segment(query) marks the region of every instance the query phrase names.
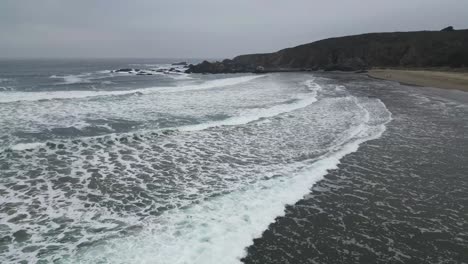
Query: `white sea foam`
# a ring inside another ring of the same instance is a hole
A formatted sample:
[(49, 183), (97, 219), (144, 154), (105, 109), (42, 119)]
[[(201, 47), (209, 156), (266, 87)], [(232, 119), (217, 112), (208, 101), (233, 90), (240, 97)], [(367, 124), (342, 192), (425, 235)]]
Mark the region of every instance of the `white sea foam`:
[(140, 93), (145, 94), (159, 92), (175, 92), (208, 89), (222, 87), (234, 85), (247, 82), (263, 76), (257, 75), (255, 76), (247, 76), (237, 77), (207, 81), (201, 84), (197, 84), (177, 87), (153, 87), (130, 90), (108, 91), (58, 91), (36, 92), (4, 92), (0, 98), (0, 103), (6, 103), (20, 101), (37, 101), (42, 100), (63, 99), (82, 98), (102, 96), (122, 95), (129, 94)]
[[(317, 101), (318, 92), (323, 88), (319, 85), (308, 84), (306, 85), (311, 86), (310, 93), (302, 94), (297, 95), (293, 102), (289, 101), (274, 105), (270, 107), (250, 108), (239, 111), (236, 116), (231, 117), (221, 120), (202, 123), (194, 125), (175, 127), (170, 127), (161, 130), (167, 130), (167, 129), (183, 131), (198, 131), (221, 126), (232, 126), (241, 125), (260, 120), (273, 117), (306, 107)], [(9, 147), (14, 150), (21, 150), (32, 149), (43, 146), (43, 144), (38, 142), (34, 143), (20, 143)], [(85, 122), (75, 123), (72, 125), (78, 129), (89, 126), (89, 124)], [(159, 128), (158, 130), (140, 131), (140, 133), (149, 133), (161, 131)], [(161, 92), (167, 92), (174, 91), (174, 87), (169, 90), (164, 90)], [(110, 131), (114, 130), (108, 126), (102, 126)], [(129, 133), (128, 135), (120, 133), (119, 136), (128, 136), (134, 133)], [(223, 82), (216, 82), (215, 85), (222, 85)], [(180, 89), (185, 91), (190, 87), (184, 87)], [(226, 84), (227, 84), (226, 80), (222, 80)], [(197, 87), (195, 89), (201, 89), (203, 88)]]
[[(8, 91), (12, 91), (15, 89), (11, 86), (0, 86), (0, 92)], [(15, 81), (15, 79), (9, 78), (0, 78), (0, 83), (5, 83), (7, 84)]]
[(0, 91), (13, 91), (14, 90), (13, 87), (9, 86), (5, 87), (0, 86)]
[(323, 88), (319, 85), (319, 84), (315, 82), (315, 79), (310, 79), (312, 80), (308, 80), (304, 82), (304, 83), (309, 90), (315, 92), (317, 92)]
[(37, 142), (33, 142), (35, 143), (19, 143), (15, 145), (12, 146), (11, 149), (20, 151), (22, 150), (33, 149), (44, 146), (46, 145), (43, 143)]
[(15, 79), (9, 78), (0, 78), (0, 83), (5, 82), (10, 82), (14, 80)]
[(311, 93), (299, 95), (294, 102), (276, 105), (268, 108), (260, 108), (246, 109), (240, 112), (238, 116), (232, 117), (226, 119), (213, 122), (209, 122), (201, 124), (186, 126), (177, 129), (183, 131), (192, 131), (203, 130), (211, 127), (226, 126), (233, 126), (246, 124), (255, 121), (265, 118), (269, 118), (285, 113), (289, 112), (306, 107), (313, 103), (317, 101), (317, 97), (318, 93), (322, 88), (319, 84), (314, 83), (313, 80), (310, 80), (305, 83), (311, 92)]
[(337, 168), (341, 158), (348, 154), (357, 151), (360, 144), (369, 140), (379, 138), (385, 130), (385, 125), (390, 119), (375, 126), (369, 125), (360, 126), (360, 132), (355, 134), (354, 140), (340, 146), (338, 150), (309, 163), (292, 164), (291, 167), (301, 168), (287, 177), (278, 177), (254, 183), (239, 191), (208, 200), (184, 209), (177, 209), (168, 211), (156, 219), (145, 223), (145, 230), (137, 237), (131, 237), (112, 240), (106, 244), (81, 252), (77, 256), (78, 261), (85, 263), (100, 261), (104, 263), (154, 263), (156, 259), (158, 263), (240, 263), (240, 259), (245, 255), (245, 247), (252, 243), (252, 240), (260, 235), (276, 217), (284, 215), (285, 205), (294, 204), (308, 193), (312, 185), (321, 179), (329, 170)]
[[(192, 85), (188, 85), (177, 87), (163, 87), (157, 88), (156, 92), (178, 92), (185, 91), (202, 90), (216, 88), (220, 87), (231, 86), (251, 81), (258, 78), (264, 77), (264, 75), (250, 75), (248, 76), (236, 77), (230, 78), (211, 80), (201, 84)], [(140, 90), (145, 91), (145, 88)]]
[(84, 83), (88, 83), (91, 81), (85, 77), (88, 77), (92, 74), (88, 73), (84, 73), (86, 74), (73, 75), (69, 75), (61, 76), (54, 75), (50, 76), (50, 78), (57, 79), (62, 79), (65, 81), (60, 83), (58, 84), (71, 84)]
[(298, 98), (296, 102), (277, 105), (269, 108), (261, 108), (247, 109), (242, 111), (238, 116), (232, 117), (222, 120), (194, 125), (186, 126), (178, 128), (178, 130), (183, 131), (194, 131), (207, 129), (212, 127), (225, 126), (233, 126), (246, 124), (255, 121), (265, 118), (269, 118), (272, 117), (299, 109), (303, 108), (317, 101), (316, 97), (311, 95), (305, 95)]
[[(265, 82), (228, 89), (191, 93), (170, 93), (144, 97), (151, 106), (165, 103), (165, 111), (184, 115), (183, 109), (193, 107), (191, 111), (233, 116), (215, 128), (185, 133), (145, 133), (133, 130), (130, 134), (119, 133), (101, 138), (78, 139), (52, 143), (46, 148), (4, 157), (11, 165), (10, 170), (21, 175), (31, 174), (42, 181), (28, 182), (19, 178), (10, 178), (12, 186), (28, 185), (29, 190), (42, 190), (31, 196), (25, 196), (23, 188), (8, 188), (4, 201), (19, 203), (15, 215), (2, 215), (0, 222), (14, 232), (23, 228), (33, 235), (27, 246), (40, 246), (35, 252), (25, 252), (23, 244), (15, 243), (8, 250), (9, 260), (51, 261), (60, 258), (66, 263), (236, 263), (245, 253), (244, 248), (260, 235), (277, 216), (284, 214), (284, 205), (294, 203), (309, 192), (309, 188), (338, 163), (341, 157), (357, 149), (359, 143), (380, 136), (388, 117), (385, 107), (378, 99), (343, 97), (325, 97), (320, 85), (306, 84), (310, 89), (306, 93), (303, 86), (276, 85), (274, 75)], [(37, 222), (30, 216), (25, 220), (13, 222), (8, 219), (35, 211), (44, 221)], [(72, 242), (59, 244), (56, 251), (48, 251), (49, 255), (37, 254), (51, 245), (58, 245), (57, 241), (68, 238), (77, 239)], [(110, 100), (98, 100), (95, 104), (109, 112), (122, 114), (107, 104)], [(182, 108), (170, 108), (170, 104), (179, 106), (187, 100), (187, 94), (204, 109), (185, 104)], [(223, 126), (226, 124), (244, 124), (258, 119), (257, 123), (235, 128)], [(57, 235), (50, 235), (50, 231), (57, 232), (61, 219), (68, 219)], [(132, 108), (141, 115), (138, 101)], [(69, 179), (76, 182), (70, 191)], [(29, 145), (20, 145), (17, 149), (28, 149)], [(96, 116), (99, 108), (90, 108)], [(123, 232), (129, 232), (129, 236), (119, 237)], [(142, 227), (139, 231), (132, 231), (134, 227)], [(99, 168), (97, 176), (92, 168)], [(66, 102), (52, 102), (61, 105)], [(71, 170), (64, 172), (65, 167)]]
[[(272, 106), (267, 108), (256, 108), (246, 109), (242, 111), (236, 116), (227, 118), (222, 120), (192, 125), (177, 127), (172, 127), (160, 130), (157, 131), (162, 131), (169, 129), (183, 131), (198, 131), (221, 126), (232, 126), (248, 124), (248, 123), (264, 119), (273, 117), (309, 106), (311, 104), (317, 101), (316, 93), (299, 95), (294, 102), (289, 102)], [(20, 143), (9, 147), (14, 150), (26, 150), (44, 146), (44, 143), (35, 142), (37, 143)], [(128, 136), (134, 134), (132, 133), (124, 134), (120, 133), (119, 136)], [(139, 131), (142, 133), (151, 133), (156, 131)], [(108, 126), (102, 126), (111, 131), (114, 130)], [(90, 124), (85, 123), (80, 127), (85, 127)], [(79, 124), (74, 124), (74, 127), (80, 128)], [(266, 119), (261, 122), (268, 122)]]
[(190, 80), (195, 79), (189, 75), (191, 74), (181, 73), (170, 73), (166, 75), (166, 76), (171, 78), (175, 80)]
[(82, 83), (89, 83), (90, 81), (81, 77), (72, 75), (68, 75), (70, 76), (64, 76), (63, 78), (65, 82), (63, 83), (67, 84)]

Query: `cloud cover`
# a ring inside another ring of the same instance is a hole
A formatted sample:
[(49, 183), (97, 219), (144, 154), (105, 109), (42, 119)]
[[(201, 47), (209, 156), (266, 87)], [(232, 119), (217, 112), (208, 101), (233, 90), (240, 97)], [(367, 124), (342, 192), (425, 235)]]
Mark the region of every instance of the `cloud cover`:
[(246, 53), (269, 52), (329, 37), (372, 32), (426, 30), (438, 30), (451, 24), (456, 28), (468, 28), (468, 1), (463, 0), (330, 0), (326, 1), (308, 0), (238, 0), (234, 1), (220, 0), (178, 0), (174, 1), (146, 0), (82, 0), (78, 1), (66, 0), (1, 0), (0, 5), (0, 57), (40, 57), (44, 58), (85, 57), (140, 57), (163, 58), (224, 58)]

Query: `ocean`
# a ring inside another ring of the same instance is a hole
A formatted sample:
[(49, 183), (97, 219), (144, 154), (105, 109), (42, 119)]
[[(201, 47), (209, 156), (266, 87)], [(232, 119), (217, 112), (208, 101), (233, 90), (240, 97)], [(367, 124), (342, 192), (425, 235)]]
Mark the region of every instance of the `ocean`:
[(466, 174), (468, 170), (468, 96), (462, 92), (410, 87), (357, 74), (325, 73), (222, 74), (218, 75), (184, 74), (185, 65), (170, 65), (178, 60), (144, 59), (112, 59), (78, 60), (0, 60), (0, 263), (365, 263), (418, 263), (422, 262), (459, 263), (468, 260), (468, 180)]

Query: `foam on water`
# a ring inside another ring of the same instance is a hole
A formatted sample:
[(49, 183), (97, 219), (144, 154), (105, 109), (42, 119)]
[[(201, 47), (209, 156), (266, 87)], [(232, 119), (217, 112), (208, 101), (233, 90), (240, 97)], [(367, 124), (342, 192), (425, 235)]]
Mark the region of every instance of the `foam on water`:
[(77, 260), (86, 263), (91, 263), (97, 261), (104, 263), (223, 263), (240, 263), (240, 259), (245, 255), (245, 247), (251, 243), (254, 238), (259, 237), (262, 233), (275, 218), (284, 214), (285, 206), (296, 202), (309, 192), (309, 188), (326, 174), (328, 170), (336, 169), (341, 158), (350, 153), (357, 151), (360, 144), (366, 141), (380, 137), (385, 130), (385, 124), (390, 121), (390, 113), (386, 110), (382, 110), (386, 112), (382, 117), (385, 121), (376, 125), (363, 124), (345, 144), (333, 147), (339, 149), (314, 160), (290, 165), (283, 173), (290, 173), (289, 177), (277, 177), (264, 181), (256, 182), (236, 192), (214, 198), (186, 208), (167, 211), (156, 220), (145, 222), (145, 228), (139, 236), (113, 240), (106, 244), (81, 252), (73, 262)]
[(11, 82), (15, 79), (9, 78), (0, 78), (0, 83), (7, 82)]
[(173, 79), (178, 80), (193, 80), (194, 78), (189, 75), (191, 74), (179, 73), (171, 73), (173, 74), (169, 74), (165, 75)]
[[(185, 92), (172, 93), (173, 88), (163, 93), (127, 98), (104, 98), (90, 102), (83, 100), (36, 102), (22, 102), (25, 124), (30, 123), (36, 112), (49, 111), (64, 114), (63, 120), (51, 114), (46, 114), (44, 118), (45, 127), (50, 128), (54, 122), (65, 122), (72, 118), (72, 124), (84, 126), (83, 119), (74, 117), (94, 115), (95, 119), (102, 120), (101, 111), (131, 120), (147, 117), (156, 112), (177, 113), (182, 116), (196, 113), (201, 126), (184, 126), (178, 131), (133, 130), (129, 132), (88, 138), (79, 137), (63, 140), (52, 140), (31, 150), (27, 142), (8, 150), (0, 151), (0, 160), (3, 176), (0, 180), (0, 237), (13, 239), (0, 255), (4, 262), (18, 262), (22, 260), (71, 263), (236, 263), (244, 254), (244, 250), (276, 217), (284, 213), (284, 206), (295, 202), (303, 196), (313, 184), (326, 174), (327, 169), (334, 169), (342, 156), (356, 150), (360, 143), (379, 136), (390, 119), (390, 115), (383, 104), (376, 98), (357, 98), (349, 94), (323, 96), (324, 92), (335, 88), (304, 81), (308, 75), (290, 75), (293, 81), (281, 75), (268, 75), (260, 82), (254, 82), (230, 88), (207, 90), (208, 85), (179, 88)], [(217, 88), (222, 83), (238, 83), (257, 76), (213, 81)], [(24, 241), (16, 240), (19, 231)], [(180, 127), (185, 122), (178, 122), (174, 127)], [(4, 124), (14, 126), (6, 118)], [(29, 106), (35, 112), (25, 112)]]
[(247, 76), (237, 77), (207, 81), (201, 84), (190, 85), (179, 87), (153, 87), (129, 90), (109, 91), (58, 91), (36, 92), (4, 92), (0, 98), (0, 103), (5, 103), (21, 101), (34, 101), (58, 99), (70, 99), (91, 97), (106, 96), (122, 95), (140, 93), (144, 94), (162, 92), (179, 92), (183, 91), (207, 89), (215, 88), (234, 85), (253, 80), (263, 76)]
[[(144, 133), (159, 132), (167, 130), (192, 131), (202, 130), (214, 127), (223, 126), (232, 126), (241, 125), (260, 120), (272, 117), (306, 107), (311, 104), (317, 101), (318, 94), (322, 89), (321, 85), (316, 84), (311, 87), (309, 84), (305, 85), (309, 88), (309, 92), (298, 94), (290, 99), (273, 105), (274, 106), (264, 107), (248, 108), (239, 111), (232, 116), (221, 120), (204, 122), (195, 125), (177, 126), (168, 127), (163, 129), (142, 130), (140, 133)], [(22, 150), (31, 149), (43, 146), (46, 143), (35, 142), (37, 143), (19, 143), (11, 146), (10, 148), (14, 150)], [(85, 128), (90, 125), (85, 122), (73, 122), (73, 128)], [(134, 133), (118, 133), (119, 137), (131, 137)], [(109, 131), (114, 131), (114, 129), (108, 125), (99, 125)]]
[(12, 146), (11, 149), (20, 151), (23, 150), (32, 149), (45, 146), (45, 143), (35, 142), (33, 143), (20, 143)]
[[(264, 77), (264, 75), (254, 75), (250, 76), (246, 76), (229, 78), (212, 80), (201, 84), (191, 85), (186, 85), (178, 87), (162, 87), (157, 89), (157, 92), (178, 92), (191, 91), (209, 89), (221, 87), (231, 86), (254, 80), (260, 78)], [(145, 92), (146, 90), (142, 88), (142, 92)]]
[(193, 131), (206, 129), (211, 127), (224, 126), (232, 126), (245, 124), (262, 119), (272, 117), (299, 109), (303, 108), (317, 101), (317, 93), (322, 89), (320, 85), (316, 84), (312, 88), (308, 85), (312, 92), (307, 94), (300, 95), (291, 103), (282, 104), (276, 105), (272, 107), (266, 108), (260, 108), (248, 109), (244, 110), (237, 116), (214, 122), (210, 122), (201, 124), (186, 126), (178, 128), (181, 131)]
[(4, 87), (0, 86), (0, 91), (12, 91), (15, 89), (13, 87), (7, 86), (9, 87)]
[(85, 73), (87, 74), (74, 75), (70, 75), (60, 76), (54, 75), (50, 76), (50, 78), (57, 79), (62, 79), (65, 81), (61, 83), (59, 84), (71, 84), (84, 83), (88, 83), (91, 81), (85, 77), (88, 77), (92, 74), (88, 73)]

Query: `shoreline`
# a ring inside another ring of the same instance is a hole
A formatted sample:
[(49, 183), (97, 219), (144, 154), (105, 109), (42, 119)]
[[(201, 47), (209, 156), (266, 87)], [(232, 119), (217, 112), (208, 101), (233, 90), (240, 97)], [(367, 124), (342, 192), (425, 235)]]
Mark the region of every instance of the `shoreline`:
[(424, 87), (430, 87), (463, 91), (468, 93), (468, 72), (460, 71), (428, 70), (384, 69), (372, 69), (367, 72), (367, 76), (373, 78), (398, 82), (404, 85)]
[[(465, 151), (468, 142), (465, 138), (465, 126), (468, 121), (466, 102), (451, 99), (454, 94), (448, 90), (422, 89), (412, 89), (393, 82), (382, 82), (362, 74), (335, 74), (340, 78), (331, 78), (330, 83), (341, 85), (364, 96), (378, 98), (392, 114), (393, 118), (382, 137), (362, 144), (359, 150), (344, 157), (337, 170), (332, 170), (312, 187), (310, 193), (297, 203), (287, 207), (285, 215), (277, 218), (247, 250), (248, 254), (243, 260), (245, 264), (268, 263), (384, 263), (395, 262), (436, 263), (441, 259), (455, 263), (468, 259), (465, 247), (467, 240), (457, 239), (467, 237), (468, 230), (457, 223), (463, 222), (465, 210), (461, 210), (456, 201), (465, 195), (468, 187), (464, 173), (468, 168)], [(435, 161), (435, 166), (425, 166)], [(433, 250), (441, 246), (444, 250)]]

